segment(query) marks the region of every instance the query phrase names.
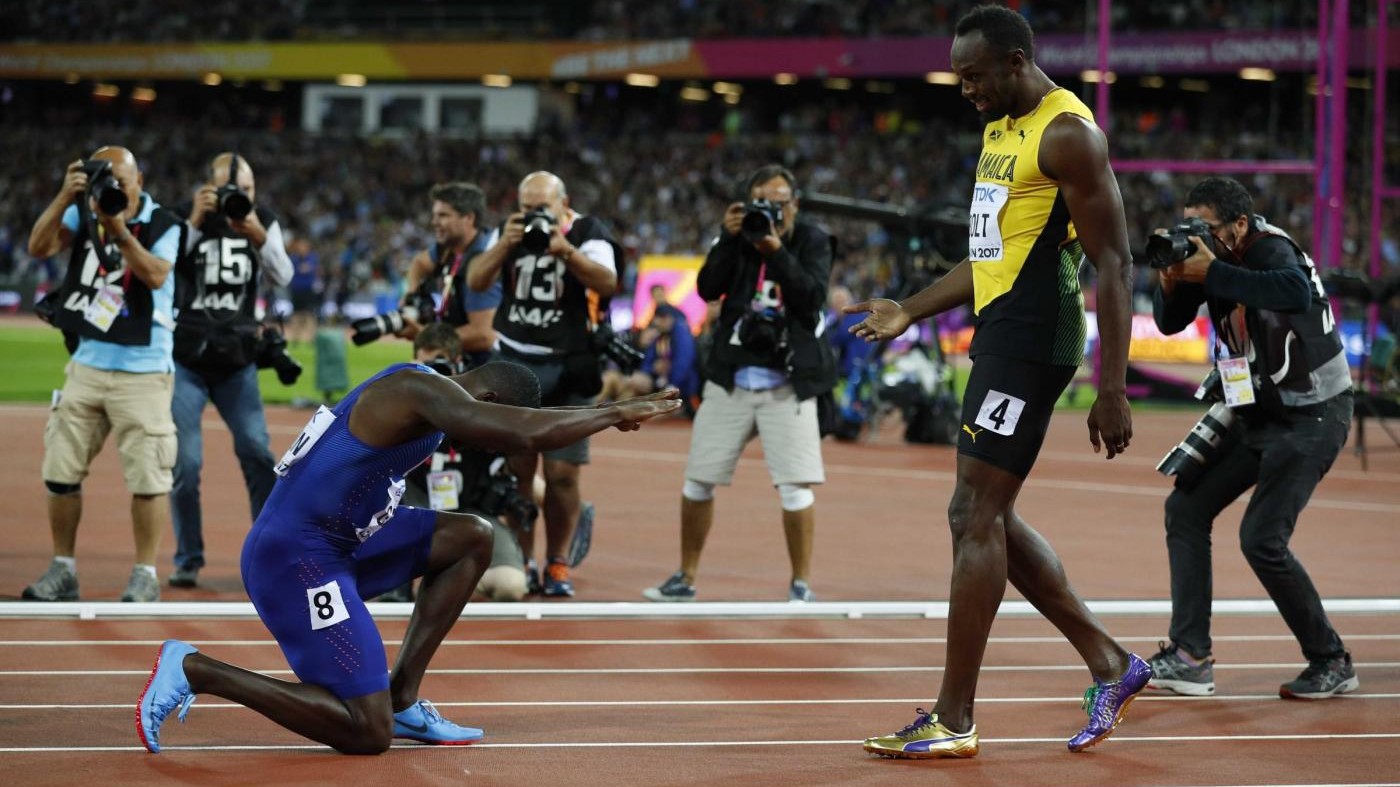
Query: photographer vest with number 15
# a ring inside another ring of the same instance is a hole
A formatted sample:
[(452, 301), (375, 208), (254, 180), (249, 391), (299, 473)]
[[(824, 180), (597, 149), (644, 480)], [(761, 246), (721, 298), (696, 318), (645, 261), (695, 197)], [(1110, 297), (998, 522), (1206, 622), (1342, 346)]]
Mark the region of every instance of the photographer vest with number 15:
[(1086, 333), (1078, 271), (1084, 255), (1059, 186), (1040, 170), (1038, 156), (1044, 131), (1051, 122), (1066, 112), (1093, 121), (1092, 113), (1071, 91), (1056, 87), (1031, 112), (1020, 118), (1002, 117), (985, 125), (969, 218), (969, 258), (972, 265), (976, 327), (970, 350), (971, 357), (986, 353), (1057, 365), (1078, 365), (1083, 358)]
[[(176, 360), (187, 366), (241, 367), (253, 361), (253, 344), (257, 326), (255, 310), (262, 256), (250, 240), (232, 230), (222, 215), (211, 213), (204, 218), (197, 245), (181, 257), (174, 270), (176, 278), (177, 327), (175, 341)], [(272, 227), (278, 219), (270, 210), (257, 206), (258, 216), (264, 227)], [(182, 215), (189, 215), (190, 206), (182, 205), (175, 210)]]

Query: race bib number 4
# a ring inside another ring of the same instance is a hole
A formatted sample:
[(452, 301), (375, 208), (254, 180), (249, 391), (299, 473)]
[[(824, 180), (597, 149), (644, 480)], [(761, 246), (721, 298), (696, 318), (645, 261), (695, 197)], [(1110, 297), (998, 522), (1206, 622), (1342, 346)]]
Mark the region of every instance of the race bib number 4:
[(344, 603), (338, 581), (333, 580), (327, 584), (306, 590), (311, 627), (314, 630), (320, 630), (337, 624), (349, 618), (349, 613)]
[(332, 410), (323, 405), (314, 414), (306, 426), (297, 438), (284, 454), (273, 470), (280, 477), (286, 476), (291, 467), (305, 456), (334, 421), (336, 417)]
[(993, 390), (989, 390), (978, 412), (975, 424), (1003, 436), (1009, 436), (1013, 434), (1026, 402), (1016, 397)]
[(1008, 187), (1000, 184), (977, 182), (974, 187), (974, 193), (969, 216), (969, 259), (974, 262), (983, 261), (1000, 261), (1003, 256), (1003, 242), (999, 219), (1009, 197)]

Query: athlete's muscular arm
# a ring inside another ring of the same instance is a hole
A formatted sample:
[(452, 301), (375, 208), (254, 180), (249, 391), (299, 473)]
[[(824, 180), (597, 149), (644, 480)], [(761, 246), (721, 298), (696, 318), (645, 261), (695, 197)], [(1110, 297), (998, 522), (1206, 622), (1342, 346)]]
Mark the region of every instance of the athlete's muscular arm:
[(453, 442), (486, 451), (509, 454), (536, 453), (568, 445), (614, 425), (624, 431), (636, 430), (642, 421), (677, 410), (680, 405), (678, 392), (674, 389), (604, 407), (565, 411), (514, 407), (478, 401), (465, 392), (456, 382), (440, 376), (401, 371), (371, 386), (362, 393), (351, 414), (350, 431), (369, 446), (386, 447), (406, 442), (432, 431), (443, 431)]
[(900, 303), (887, 299), (877, 299), (848, 306), (843, 309), (844, 313), (869, 313), (865, 320), (851, 328), (850, 332), (868, 341), (887, 340), (901, 335), (912, 323), (971, 301), (973, 297), (973, 280), (970, 260), (964, 259), (941, 279)]
[(1100, 372), (1098, 396), (1088, 416), (1090, 439), (1096, 453), (1102, 436), (1109, 460), (1128, 446), (1132, 435), (1131, 414), (1125, 391), (1128, 348), (1131, 331), (1131, 256), (1122, 200), (1110, 163), (1105, 135), (1088, 120), (1065, 113), (1047, 125), (1040, 148), (1039, 163), (1042, 172), (1058, 184), (1086, 255), (1097, 270), (1097, 314), (1100, 348)]

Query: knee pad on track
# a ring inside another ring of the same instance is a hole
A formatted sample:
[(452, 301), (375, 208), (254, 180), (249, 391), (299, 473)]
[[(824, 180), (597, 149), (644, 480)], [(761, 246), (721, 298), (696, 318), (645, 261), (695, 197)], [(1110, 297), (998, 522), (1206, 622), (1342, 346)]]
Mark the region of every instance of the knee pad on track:
[(788, 511), (798, 511), (803, 510), (813, 505), (815, 501), (814, 494), (809, 486), (794, 484), (779, 484), (778, 489), (783, 510)]
[(714, 492), (715, 484), (686, 479), (684, 483), (682, 493), (684, 498), (696, 502), (703, 502), (712, 500), (714, 496)]
[(56, 496), (60, 496), (76, 494), (81, 491), (81, 483), (73, 484), (64, 484), (45, 480), (44, 484), (49, 493)]

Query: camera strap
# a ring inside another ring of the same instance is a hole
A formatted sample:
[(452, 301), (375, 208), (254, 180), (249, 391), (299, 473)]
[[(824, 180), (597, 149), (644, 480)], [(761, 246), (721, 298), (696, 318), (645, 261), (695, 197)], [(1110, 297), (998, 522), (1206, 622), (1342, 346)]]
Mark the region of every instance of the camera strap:
[(442, 290), (442, 296), (435, 309), (438, 319), (441, 320), (447, 311), (456, 277), (466, 257), (466, 249), (458, 252), (450, 270), (447, 274)]

